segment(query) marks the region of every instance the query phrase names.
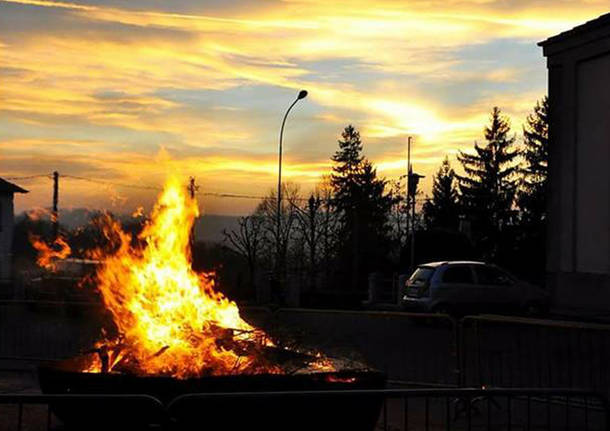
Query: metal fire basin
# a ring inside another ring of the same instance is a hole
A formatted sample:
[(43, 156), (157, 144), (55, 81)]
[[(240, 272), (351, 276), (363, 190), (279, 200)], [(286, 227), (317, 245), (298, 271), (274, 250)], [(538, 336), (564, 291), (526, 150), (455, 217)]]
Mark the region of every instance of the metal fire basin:
[[(181, 379), (113, 373), (84, 373), (76, 370), (77, 360), (66, 360), (39, 367), (39, 383), (44, 394), (144, 394), (157, 398), (168, 410), (169, 425), (172, 429), (231, 430), (353, 430), (372, 431), (377, 423), (383, 401), (380, 395), (364, 394), (353, 397), (333, 396), (333, 391), (379, 389), (385, 388), (385, 375), (377, 371), (345, 370), (334, 372), (284, 375), (280, 374), (234, 375)], [(127, 429), (148, 428), (145, 410), (127, 403), (123, 406), (113, 404), (111, 408), (97, 403), (80, 403), (76, 409), (69, 401), (53, 403), (51, 408), (57, 417), (64, 422), (67, 429)], [(203, 394), (202, 397), (180, 397), (189, 394)], [(268, 393), (282, 393), (287, 396), (269, 396)], [(307, 391), (323, 391), (308, 395)], [(239, 394), (250, 393), (246, 397)], [(251, 395), (259, 392), (261, 396)]]

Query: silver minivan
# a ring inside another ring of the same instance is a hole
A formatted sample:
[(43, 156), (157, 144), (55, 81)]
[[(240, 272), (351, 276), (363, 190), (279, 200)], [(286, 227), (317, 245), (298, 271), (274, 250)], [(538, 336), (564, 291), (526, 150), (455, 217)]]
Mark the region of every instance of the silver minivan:
[(494, 265), (481, 262), (467, 261), (445, 261), (419, 265), (405, 283), (401, 296), (401, 306), (407, 310), (419, 310), (429, 312), (449, 313), (470, 312), (484, 312), (518, 310), (526, 311), (530, 314), (537, 314), (547, 311), (549, 306), (549, 296), (546, 291), (538, 287), (519, 280), (504, 270)]

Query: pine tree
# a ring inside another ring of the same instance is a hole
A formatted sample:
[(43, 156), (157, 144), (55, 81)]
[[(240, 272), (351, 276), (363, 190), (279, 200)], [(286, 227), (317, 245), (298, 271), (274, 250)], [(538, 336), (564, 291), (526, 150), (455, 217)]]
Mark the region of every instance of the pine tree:
[(546, 95), (542, 100), (538, 101), (533, 111), (527, 118), (527, 122), (523, 128), (525, 165), (522, 171), (523, 178), (517, 201), (520, 210), (523, 223), (530, 226), (540, 227), (546, 217), (546, 183), (548, 171), (548, 99)]
[(428, 228), (450, 229), (454, 230), (458, 228), (459, 216), (458, 193), (456, 185), (456, 178), (455, 173), (451, 166), (448, 157), (445, 157), (440, 168), (434, 176), (432, 192), (432, 198), (423, 205), (424, 220)]
[(472, 154), (461, 152), (457, 155), (465, 174), (464, 176), (455, 175), (459, 180), (460, 202), (463, 211), (472, 223), (473, 231), (478, 232), (480, 236), (491, 240), (513, 217), (512, 207), (517, 186), (516, 174), (517, 170), (516, 159), (519, 154), (519, 150), (513, 148), (515, 137), (510, 135), (510, 124), (508, 118), (503, 116), (499, 108), (494, 107), (491, 113), (489, 125), (484, 128), (485, 146), (479, 146), (475, 141), (474, 148), (476, 153)]
[(335, 202), (347, 208), (354, 196), (358, 194), (356, 179), (361, 171), (364, 158), (361, 154), (362, 150), (362, 144), (359, 133), (352, 125), (348, 125), (342, 133), (342, 140), (338, 141), (339, 148), (331, 158), (334, 163), (331, 176), (331, 183), (335, 196)]
[(331, 158), (334, 163), (331, 176), (331, 184), (333, 191), (333, 203), (340, 217), (341, 224), (340, 247), (343, 259), (350, 262), (352, 288), (356, 289), (366, 286), (366, 274), (387, 255), (389, 244), (389, 216), (393, 200), (391, 196), (385, 193), (386, 181), (377, 177), (376, 169), (362, 154), (362, 145), (359, 132), (351, 125), (347, 125), (342, 134), (342, 139), (338, 141), (339, 148)]

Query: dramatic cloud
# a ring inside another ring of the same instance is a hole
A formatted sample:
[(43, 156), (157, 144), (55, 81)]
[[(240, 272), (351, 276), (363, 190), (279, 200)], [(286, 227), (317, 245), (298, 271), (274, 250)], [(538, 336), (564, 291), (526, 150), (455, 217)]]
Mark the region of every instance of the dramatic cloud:
[[(102, 179), (119, 184), (159, 184), (169, 166), (186, 176), (194, 175), (205, 190), (250, 195), (265, 194), (275, 182), (278, 129), (284, 111), (299, 89), (307, 88), (311, 95), (292, 112), (286, 131), (285, 177), (308, 191), (329, 168), (338, 135), (345, 125), (353, 122), (362, 132), (366, 152), (383, 174), (393, 178), (403, 173), (406, 136), (415, 136), (414, 158), (416, 169), (427, 176), (423, 184), (426, 190), (439, 161), (479, 139), (490, 108), (496, 104), (511, 116), (516, 133), (529, 110), (546, 91), (546, 66), (536, 42), (606, 12), (607, 0), (582, 2), (462, 0), (370, 1), (326, 2), (310, 0), (252, 2), (240, 1), (100, 1), (0, 0), (0, 153), (3, 177), (59, 172), (63, 174)], [(153, 198), (154, 190), (113, 187), (114, 192), (66, 177), (62, 205), (108, 206), (110, 195), (128, 211)], [(242, 213), (252, 208), (254, 200), (204, 197), (207, 212)], [(43, 178), (22, 184), (33, 192), (17, 201), (18, 209), (44, 205), (48, 197), (48, 180)], [(160, 163), (156, 156), (162, 147), (171, 155), (172, 162)]]

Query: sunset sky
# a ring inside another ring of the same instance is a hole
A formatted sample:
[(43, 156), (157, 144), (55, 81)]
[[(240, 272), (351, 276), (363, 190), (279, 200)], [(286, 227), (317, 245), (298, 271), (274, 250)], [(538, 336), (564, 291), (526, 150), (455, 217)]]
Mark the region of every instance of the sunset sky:
[[(388, 1), (234, 0), (197, 1), (193, 0), (84, 0), (76, 2), (36, 0), (0, 0), (0, 174), (3, 178), (46, 174), (52, 172), (138, 186), (160, 186), (168, 171), (196, 178), (202, 192), (265, 195), (277, 180), (277, 152), (279, 128), (283, 114), (300, 89), (307, 89), (310, 95), (293, 109), (285, 130), (284, 176), (307, 192), (327, 173), (340, 131), (350, 122), (361, 131), (365, 152), (384, 177), (395, 178), (405, 171), (406, 136), (414, 135), (414, 170), (427, 176), (422, 189), (429, 192), (431, 177), (443, 157), (471, 147), (479, 139), (491, 107), (497, 104), (510, 117), (519, 139), (523, 120), (538, 99), (546, 93), (546, 66), (537, 42), (610, 11), (608, 0), (569, 1), (417, 0)], [(89, 207), (129, 211), (153, 201), (156, 191), (64, 178), (60, 179), (60, 206), (64, 208)], [(52, 183), (45, 177), (14, 182), (30, 190), (30, 194), (16, 196), (16, 211), (51, 205)], [(202, 196), (202, 209), (209, 214), (245, 214), (256, 204), (256, 200)]]

